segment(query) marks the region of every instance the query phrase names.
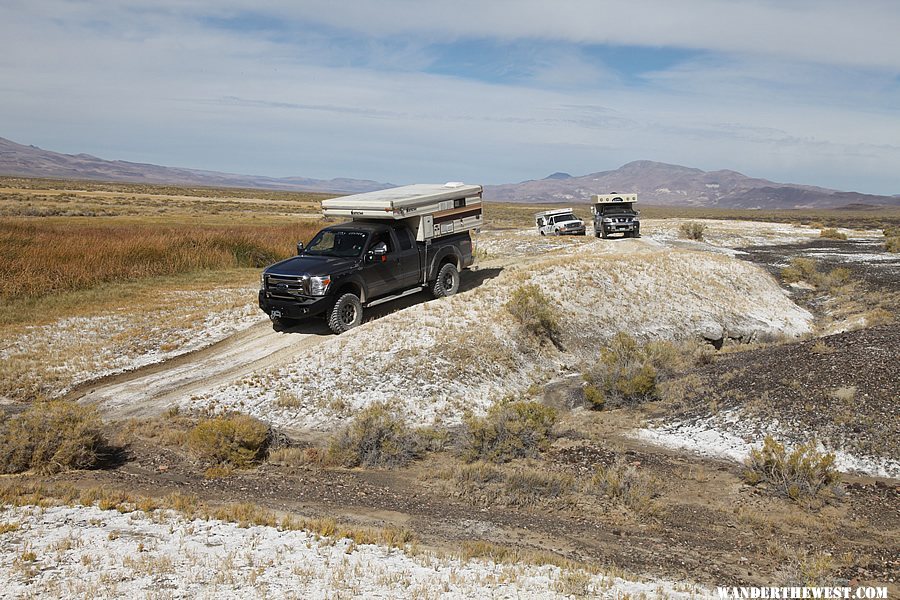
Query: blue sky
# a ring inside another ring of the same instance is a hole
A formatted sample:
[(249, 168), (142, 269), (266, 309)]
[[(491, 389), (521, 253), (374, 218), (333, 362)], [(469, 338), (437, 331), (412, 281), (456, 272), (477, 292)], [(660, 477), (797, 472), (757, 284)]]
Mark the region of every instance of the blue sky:
[(900, 2), (889, 0), (836, 1), (832, 0), (633, 0), (629, 2), (582, 0), (417, 1), (413, 0), (271, 2), (179, 0), (3, 0), (0, 9), (0, 136), (53, 150), (169, 165), (273, 176), (352, 177), (399, 183), (456, 180), (488, 184), (539, 178), (558, 170), (581, 174), (612, 169), (632, 160), (649, 159), (711, 170), (734, 169), (752, 176), (873, 193), (900, 194), (900, 15)]

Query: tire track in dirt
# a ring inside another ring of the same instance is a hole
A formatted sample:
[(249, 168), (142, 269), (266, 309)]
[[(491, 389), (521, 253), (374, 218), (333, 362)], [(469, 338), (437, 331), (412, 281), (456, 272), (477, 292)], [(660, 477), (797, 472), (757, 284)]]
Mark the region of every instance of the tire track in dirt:
[(297, 353), (323, 341), (331, 333), (324, 324), (317, 320), (304, 323), (282, 332), (274, 331), (268, 321), (254, 325), (201, 350), (181, 355), (169, 360), (83, 384), (71, 392), (67, 397), (85, 403), (96, 403), (106, 418), (114, 420), (151, 416), (162, 412), (180, 398), (212, 389), (261, 369), (289, 362)]

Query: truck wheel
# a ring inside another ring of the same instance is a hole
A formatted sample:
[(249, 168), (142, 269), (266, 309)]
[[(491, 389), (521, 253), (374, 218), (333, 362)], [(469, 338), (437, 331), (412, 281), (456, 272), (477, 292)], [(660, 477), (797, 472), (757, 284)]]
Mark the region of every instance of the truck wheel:
[(336, 334), (340, 334), (359, 325), (362, 321), (362, 305), (360, 300), (355, 294), (347, 293), (340, 296), (336, 302), (329, 315), (328, 324), (331, 330)]
[(559, 229), (555, 229), (554, 231), (554, 235), (559, 236), (560, 234), (560, 233)]
[(436, 279), (432, 285), (431, 290), (434, 297), (439, 298), (449, 296), (454, 294), (458, 291), (460, 280), (459, 272), (453, 263), (445, 263), (440, 269)]
[(603, 239), (607, 239), (608, 237), (608, 233), (605, 228), (601, 228), (601, 238)]
[(539, 230), (541, 231), (539, 232), (541, 236), (545, 236), (545, 232), (543, 230)]

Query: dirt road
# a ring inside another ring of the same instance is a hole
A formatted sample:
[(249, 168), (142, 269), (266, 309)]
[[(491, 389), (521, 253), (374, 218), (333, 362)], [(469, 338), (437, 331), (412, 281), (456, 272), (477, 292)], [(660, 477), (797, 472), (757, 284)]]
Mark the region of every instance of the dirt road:
[(107, 418), (116, 419), (146, 417), (162, 412), (178, 398), (208, 390), (266, 367), (276, 366), (290, 360), (298, 350), (317, 344), (330, 332), (324, 324), (318, 321), (303, 324), (282, 332), (274, 331), (270, 323), (266, 320), (201, 350), (182, 355), (170, 360), (83, 384), (68, 395), (82, 402), (96, 403)]

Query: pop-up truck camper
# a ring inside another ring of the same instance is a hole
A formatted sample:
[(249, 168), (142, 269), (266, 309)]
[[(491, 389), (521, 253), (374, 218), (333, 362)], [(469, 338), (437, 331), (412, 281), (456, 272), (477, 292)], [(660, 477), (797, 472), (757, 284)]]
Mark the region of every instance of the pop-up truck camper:
[(305, 246), (298, 242), (298, 255), (267, 267), (260, 278), (259, 305), (279, 327), (294, 321), (323, 314), (330, 328), (337, 334), (361, 324), (364, 308), (390, 301), (428, 288), (435, 297), (452, 296), (459, 288), (460, 272), (473, 264), (473, 233), (483, 224), (482, 186), (451, 182), (446, 184), (417, 184), (324, 200), (322, 204), (324, 216), (350, 218), (348, 222), (324, 228)]
[(624, 237), (640, 237), (640, 229), (639, 212), (633, 208), (637, 200), (637, 194), (613, 194), (598, 194), (592, 195), (592, 205), (591, 209), (594, 221), (595, 237), (607, 238), (611, 233), (622, 233)]

